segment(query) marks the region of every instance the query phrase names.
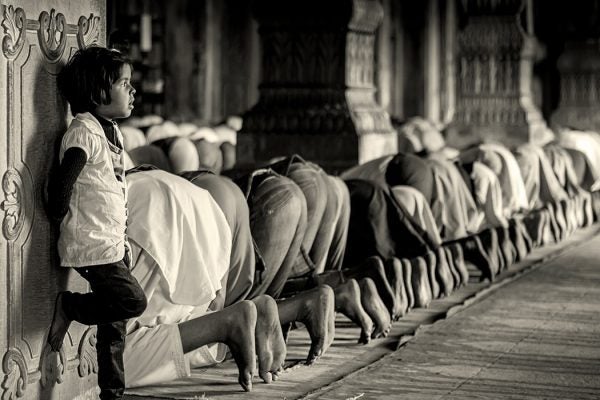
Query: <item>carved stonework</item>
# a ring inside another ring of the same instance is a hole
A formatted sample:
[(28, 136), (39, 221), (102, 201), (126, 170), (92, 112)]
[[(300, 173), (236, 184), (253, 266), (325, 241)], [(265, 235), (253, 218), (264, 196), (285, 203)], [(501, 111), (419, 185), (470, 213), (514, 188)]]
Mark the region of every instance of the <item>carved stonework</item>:
[[(2, 228), (3, 253), (0, 257), (6, 288), (2, 292), (4, 309), (0, 314), (0, 328), (5, 332), (7, 352), (4, 356), (0, 376), (0, 400), (33, 399), (40, 398), (40, 391), (47, 389), (57, 398), (74, 398), (92, 386), (84, 395), (92, 399), (96, 389), (94, 379), (82, 380), (76, 370), (80, 361), (75, 346), (84, 329), (75, 326), (70, 330), (61, 352), (52, 352), (45, 346), (44, 327), (50, 323), (49, 300), (55, 297), (57, 291), (67, 289), (84, 290), (84, 284), (68, 282), (63, 271), (56, 269), (55, 232), (47, 221), (39, 198), (51, 159), (48, 147), (65, 128), (64, 109), (55, 89), (55, 77), (71, 50), (97, 43), (103, 36), (101, 26), (102, 19), (95, 14), (104, 10), (104, 2), (100, 0), (72, 3), (71, 7), (81, 11), (82, 17), (69, 24), (61, 10), (48, 9), (40, 12), (37, 19), (27, 19), (25, 10), (39, 9), (39, 2), (29, 0), (17, 2), (21, 7), (2, 4), (0, 17), (2, 53), (3, 88), (0, 92), (0, 103), (3, 107), (0, 128), (0, 148), (6, 152), (0, 163), (4, 166), (0, 172), (0, 223)], [(54, 279), (43, 282), (55, 274), (59, 275)]]
[(0, 203), (0, 210), (4, 211), (4, 216), (2, 222), (2, 230), (4, 237), (8, 240), (13, 240), (17, 238), (23, 226), (23, 217), (24, 211), (22, 206), (23, 192), (23, 183), (20, 175), (16, 170), (10, 169), (5, 172), (2, 181), (2, 188), (5, 200)]
[(448, 130), (449, 143), (457, 147), (463, 147), (473, 142), (488, 138), (499, 140), (508, 145), (526, 142), (546, 126), (541, 115), (534, 105), (531, 90), (532, 67), (537, 43), (533, 37), (525, 33), (518, 21), (516, 13), (522, 11), (526, 0), (494, 0), (478, 1), (464, 0), (463, 7), (469, 15), (467, 26), (458, 34), (456, 111), (453, 122)]
[(79, 17), (77, 32), (77, 40), (79, 48), (86, 48), (93, 44), (97, 44), (99, 38), (100, 28), (100, 17), (99, 17), (92, 14), (87, 18), (83, 16)]
[(67, 34), (66, 30), (67, 28), (65, 16), (61, 13), (56, 14), (55, 10), (51, 9), (50, 13), (44, 11), (40, 14), (39, 21), (40, 27), (38, 30), (38, 38), (40, 49), (48, 60), (53, 63), (62, 57), (66, 44)]
[(9, 59), (16, 57), (23, 47), (25, 38), (26, 18), (24, 10), (20, 8), (15, 9), (12, 5), (4, 7), (4, 17), (2, 22), (2, 26), (6, 35), (2, 42), (2, 47), (4, 55)]
[[(260, 86), (260, 98), (257, 104), (245, 114), (238, 150), (238, 164), (243, 168), (285, 154), (295, 152), (324, 165), (352, 165), (374, 155), (366, 150), (372, 140), (378, 135), (377, 142), (385, 141), (386, 145), (375, 147), (387, 153), (396, 151), (396, 138), (388, 114), (375, 102), (374, 69), (375, 32), (383, 17), (383, 7), (375, 0), (334, 0), (323, 2), (314, 0), (282, 2), (274, 0), (260, 0), (255, 3), (255, 15), (259, 22), (263, 53), (262, 70), (263, 81)], [(316, 150), (318, 141), (322, 146)]]
[(592, 130), (600, 132), (600, 116), (598, 112), (598, 103), (600, 99), (600, 39), (587, 39), (586, 41), (568, 42), (563, 53), (558, 60), (558, 66), (561, 78), (560, 97), (559, 107), (552, 116), (552, 124), (562, 126), (567, 126), (583, 130)]
[(14, 400), (23, 396), (27, 387), (27, 368), (24, 357), (18, 349), (10, 348), (4, 356), (2, 363), (3, 372), (5, 376), (2, 382), (2, 387), (3, 391), (2, 396), (2, 400)]
[(98, 370), (98, 366), (96, 353), (97, 331), (95, 327), (93, 327), (86, 330), (80, 342), (78, 353), (79, 362), (78, 371), (80, 377), (85, 377), (91, 374), (97, 374)]

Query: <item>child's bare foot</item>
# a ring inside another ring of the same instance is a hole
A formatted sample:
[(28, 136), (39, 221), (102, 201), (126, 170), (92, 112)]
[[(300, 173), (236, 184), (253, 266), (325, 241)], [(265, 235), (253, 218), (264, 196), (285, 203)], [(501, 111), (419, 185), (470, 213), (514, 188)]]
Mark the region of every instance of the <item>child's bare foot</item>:
[(361, 301), (364, 308), (375, 324), (375, 329), (370, 337), (377, 338), (381, 336), (386, 337), (391, 329), (391, 320), (390, 315), (379, 295), (376, 285), (371, 278), (364, 278), (360, 281)]
[(340, 285), (334, 289), (335, 297), (335, 304), (336, 310), (342, 313), (355, 323), (361, 327), (361, 335), (358, 343), (369, 343), (373, 328), (373, 323), (361, 304), (361, 297), (360, 288), (357, 281), (354, 279), (350, 279), (350, 280)]
[(257, 308), (253, 302), (245, 300), (228, 307), (230, 313), (227, 314), (228, 322), (227, 338), (225, 341), (231, 352), (238, 368), (239, 374), (238, 381), (245, 391), (251, 391), (252, 387), (252, 379), (256, 362), (255, 345), (255, 334), (251, 334), (256, 331), (257, 317)]
[(279, 374), (282, 370), (286, 354), (286, 347), (279, 319), (277, 305), (274, 299), (267, 295), (261, 295), (251, 300), (256, 305), (257, 313), (257, 319), (255, 331), (255, 337), (259, 368), (259, 375), (265, 383), (271, 383), (272, 380), (277, 380)]
[(403, 317), (408, 310), (409, 305), (404, 280), (403, 264), (398, 258), (394, 257), (386, 260), (385, 266), (386, 274), (387, 276), (397, 301), (398, 306), (398, 313), (392, 315), (392, 319), (395, 321)]
[(66, 292), (59, 292), (56, 298), (53, 317), (48, 336), (48, 343), (53, 352), (59, 351), (61, 347), (65, 336), (69, 328), (71, 321), (67, 316), (64, 310), (64, 296)]

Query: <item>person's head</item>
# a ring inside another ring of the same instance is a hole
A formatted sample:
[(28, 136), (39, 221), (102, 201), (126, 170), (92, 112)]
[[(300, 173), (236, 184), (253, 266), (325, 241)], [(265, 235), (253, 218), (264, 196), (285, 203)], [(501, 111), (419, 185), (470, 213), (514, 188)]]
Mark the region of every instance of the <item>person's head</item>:
[(73, 115), (86, 112), (93, 112), (107, 119), (125, 118), (130, 116), (133, 106), (135, 90), (131, 84), (131, 63), (119, 51), (105, 48), (92, 46), (85, 49), (81, 49), (77, 51), (59, 73), (57, 83), (61, 93), (69, 103)]

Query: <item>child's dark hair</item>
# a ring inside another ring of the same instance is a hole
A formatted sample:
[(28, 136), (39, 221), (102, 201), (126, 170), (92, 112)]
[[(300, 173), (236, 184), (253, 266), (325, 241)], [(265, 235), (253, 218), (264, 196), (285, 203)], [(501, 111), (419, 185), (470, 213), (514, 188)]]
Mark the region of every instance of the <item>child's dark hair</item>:
[(78, 50), (70, 59), (58, 75), (57, 83), (60, 92), (70, 104), (72, 114), (94, 111), (100, 104), (109, 104), (111, 100), (110, 92), (113, 83), (120, 78), (122, 66), (132, 64), (124, 55), (117, 50), (94, 46)]

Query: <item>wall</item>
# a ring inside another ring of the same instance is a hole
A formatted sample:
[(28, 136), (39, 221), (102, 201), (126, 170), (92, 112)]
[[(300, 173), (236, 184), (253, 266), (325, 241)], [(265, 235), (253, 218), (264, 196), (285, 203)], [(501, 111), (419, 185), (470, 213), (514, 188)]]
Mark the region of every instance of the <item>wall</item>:
[(0, 57), (0, 214), (0, 356), (2, 360), (0, 375), (0, 399), (96, 398), (94, 330), (74, 323), (59, 354), (51, 353), (45, 343), (57, 292), (64, 289), (85, 290), (84, 280), (57, 266), (56, 233), (45, 217), (43, 209), (43, 194), (48, 168), (52, 165), (55, 140), (66, 128), (67, 110), (56, 89), (56, 75), (72, 51), (95, 42), (105, 43), (105, 3), (100, 0), (9, 0), (0, 2), (0, 39), (2, 46)]

